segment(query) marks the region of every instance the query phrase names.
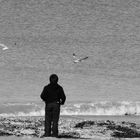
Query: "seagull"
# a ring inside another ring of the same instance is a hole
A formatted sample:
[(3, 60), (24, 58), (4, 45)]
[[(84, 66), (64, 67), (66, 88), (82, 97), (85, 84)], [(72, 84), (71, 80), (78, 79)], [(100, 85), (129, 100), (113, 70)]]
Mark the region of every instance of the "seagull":
[(2, 50), (7, 50), (9, 48), (5, 45), (0, 43), (0, 46), (3, 47)]
[(77, 57), (75, 53), (73, 53), (73, 55), (74, 61), (73, 59), (74, 63), (82, 62), (80, 61), (82, 61), (86, 59), (88, 59), (88, 57), (78, 58)]

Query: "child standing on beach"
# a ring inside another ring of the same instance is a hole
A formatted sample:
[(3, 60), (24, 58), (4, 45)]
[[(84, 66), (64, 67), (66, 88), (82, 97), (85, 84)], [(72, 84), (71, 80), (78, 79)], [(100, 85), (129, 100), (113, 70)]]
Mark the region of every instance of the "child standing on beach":
[(44, 87), (44, 88), (40, 96), (41, 98), (45, 103), (45, 130), (44, 128), (45, 132), (44, 135), (41, 137), (47, 137), (49, 136), (58, 137), (58, 124), (60, 113), (60, 105), (63, 105), (65, 103), (66, 97), (63, 89), (58, 83), (58, 76), (56, 74), (52, 74), (50, 77), (50, 83)]

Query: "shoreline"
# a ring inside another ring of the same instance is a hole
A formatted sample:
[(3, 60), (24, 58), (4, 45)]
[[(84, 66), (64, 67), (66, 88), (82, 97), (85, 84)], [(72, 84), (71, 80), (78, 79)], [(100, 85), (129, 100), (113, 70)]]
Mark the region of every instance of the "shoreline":
[[(132, 138), (134, 139), (139, 138), (140, 140), (140, 126), (138, 121), (138, 123), (134, 123), (135, 117), (128, 116), (118, 117), (119, 116), (114, 117), (100, 116), (92, 117), (94, 116), (60, 116), (59, 125), (59, 135), (61, 139), (93, 139), (116, 140), (121, 138), (122, 139), (127, 139)], [(22, 136), (23, 140), (25, 138), (36, 139), (40, 139), (40, 136), (43, 135), (44, 131), (44, 117), (42, 116), (29, 116), (25, 117), (21, 116), (22, 117), (1, 117), (0, 120), (0, 138), (9, 139), (9, 137), (14, 137), (18, 140), (18, 136), (20, 139)], [(54, 138), (48, 137), (50, 138), (48, 139), (56, 139)], [(130, 120), (128, 121), (125, 120)]]

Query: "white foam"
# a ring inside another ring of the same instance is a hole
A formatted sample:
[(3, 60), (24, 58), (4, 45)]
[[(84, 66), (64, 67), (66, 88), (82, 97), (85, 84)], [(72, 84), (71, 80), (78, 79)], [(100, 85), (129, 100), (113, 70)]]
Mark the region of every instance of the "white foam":
[[(88, 103), (66, 104), (66, 105), (61, 107), (61, 115), (123, 115), (127, 114), (134, 115), (140, 115), (140, 102), (115, 102), (107, 102), (102, 104), (101, 102), (97, 103)], [(4, 117), (11, 116), (44, 116), (45, 113), (44, 108), (45, 107), (43, 107), (37, 108), (32, 108), (31, 111), (25, 113), (24, 111), (12, 113), (4, 113), (0, 114), (0, 116), (6, 116)]]

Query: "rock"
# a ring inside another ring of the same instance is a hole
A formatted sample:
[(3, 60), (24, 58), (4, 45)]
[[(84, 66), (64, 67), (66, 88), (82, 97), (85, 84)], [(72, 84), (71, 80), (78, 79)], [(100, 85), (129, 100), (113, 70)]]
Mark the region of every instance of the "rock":
[(140, 133), (137, 133), (139, 132), (132, 130), (127, 131), (129, 132), (118, 131), (114, 131), (112, 134), (113, 137), (124, 138), (138, 138), (139, 137), (140, 139)]
[(80, 134), (76, 132), (66, 132), (68, 133), (63, 133), (59, 135), (59, 138), (80, 138)]
[(13, 133), (8, 131), (2, 130), (0, 130), (0, 136), (8, 136), (13, 135)]
[(89, 127), (95, 124), (95, 122), (93, 121), (84, 121), (75, 125), (75, 128), (78, 128)]

